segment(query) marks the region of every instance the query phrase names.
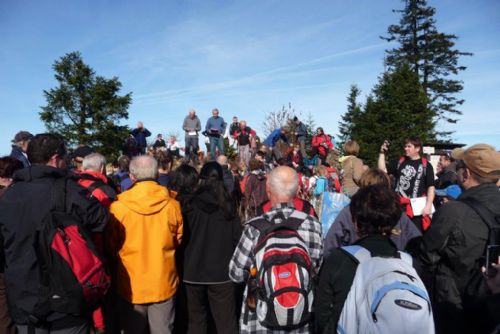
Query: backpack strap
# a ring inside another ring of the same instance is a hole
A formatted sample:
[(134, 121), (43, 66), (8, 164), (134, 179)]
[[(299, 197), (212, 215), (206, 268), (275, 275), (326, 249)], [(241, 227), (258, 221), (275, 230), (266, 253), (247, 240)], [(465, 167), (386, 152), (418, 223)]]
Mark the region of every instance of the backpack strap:
[(65, 212), (66, 210), (66, 195), (67, 177), (63, 176), (64, 177), (57, 178), (52, 184), (50, 191), (50, 203), (51, 211), (55, 210)]
[(101, 180), (94, 180), (94, 182), (92, 183), (86, 188), (89, 192), (91, 194), (97, 189), (101, 187), (106, 184)]
[[(427, 176), (426, 175), (428, 162), (428, 159), (424, 157), (422, 157), (421, 160), (423, 168), (423, 177)], [(406, 157), (405, 156), (401, 156), (398, 161), (396, 170), (397, 168), (398, 172), (402, 164), (406, 159)]]
[(406, 157), (405, 156), (401, 156), (398, 161), (397, 166), (397, 170), (399, 170), (401, 165), (406, 159)]
[(402, 251), (398, 251), (399, 258), (408, 264), (412, 266), (413, 266), (413, 259), (411, 255), (407, 253)]
[[(46, 324), (46, 318), (52, 311), (51, 306), (45, 297), (47, 295), (49, 283), (46, 273), (48, 272), (47, 263), (41, 260), (39, 255), (46, 250), (39, 250), (38, 240), (42, 226), (38, 226), (34, 235), (34, 248), (37, 255), (38, 266), (41, 274), (40, 279), (41, 285), (39, 288), (39, 295), (35, 305), (32, 311), (28, 316), (28, 334), (35, 333), (35, 328)], [(48, 213), (49, 214), (54, 211), (62, 212), (66, 212), (66, 192), (67, 176), (57, 178), (53, 181), (49, 193), (50, 209)]]
[(499, 241), (496, 233), (491, 233), (491, 229), (500, 229), (500, 225), (496, 218), (495, 214), (489, 209), (476, 199), (468, 197), (466, 198), (460, 198), (459, 201), (466, 204), (474, 210), (479, 216), (483, 222), (487, 225), (489, 232), (488, 240), (490, 244), (498, 244), (497, 242)]
[[(303, 220), (296, 218), (290, 217), (286, 218), (281, 211), (279, 212), (269, 220), (263, 216), (263, 218), (250, 221), (248, 224), (256, 228), (262, 235), (267, 234), (273, 231), (284, 228), (291, 229), (296, 231), (300, 226), (303, 222)], [(275, 220), (277, 219), (281, 219), (281, 223), (276, 223)]]
[(372, 257), (371, 253), (365, 248), (359, 245), (352, 245), (348, 246), (344, 246), (340, 248), (359, 264), (368, 260)]

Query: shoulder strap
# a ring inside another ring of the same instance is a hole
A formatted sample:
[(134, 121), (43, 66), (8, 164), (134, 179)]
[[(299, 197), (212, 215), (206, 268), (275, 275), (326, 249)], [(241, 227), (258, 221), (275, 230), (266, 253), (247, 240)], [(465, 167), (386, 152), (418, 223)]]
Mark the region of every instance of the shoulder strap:
[(399, 258), (408, 264), (412, 266), (413, 264), (413, 260), (412, 256), (407, 253), (402, 251), (398, 251)]
[(52, 184), (50, 191), (51, 211), (54, 210), (66, 212), (66, 191), (67, 177), (60, 177), (55, 180)]
[(366, 262), (368, 260), (372, 257), (371, 253), (365, 248), (359, 245), (351, 245), (349, 246), (345, 246), (341, 247), (341, 250), (348, 254), (351, 257), (358, 263)]
[[(285, 218), (283, 214), (279, 212), (270, 220), (266, 219), (264, 215), (263, 218), (254, 220), (249, 222), (249, 224), (259, 230), (262, 234), (267, 234), (273, 231), (284, 228), (295, 230), (297, 230), (303, 222), (303, 220), (296, 218), (291, 217)], [(281, 218), (281, 222), (277, 224), (275, 222), (277, 218)]]
[(406, 159), (405, 156), (401, 156), (398, 161), (397, 166), (398, 171), (401, 165), (405, 160)]
[(497, 237), (495, 233), (491, 233), (491, 229), (499, 229), (500, 225), (497, 221), (494, 213), (480, 202), (477, 199), (468, 197), (469, 198), (460, 198), (459, 201), (463, 202), (473, 209), (480, 217), (483, 222), (487, 225), (489, 232), (489, 240), (490, 244), (497, 244)]
[(310, 202), (306, 200), (302, 200), (301, 202), (303, 206), (302, 207), (302, 211), (308, 215), (310, 215), (311, 207), (313, 206), (309, 203)]
[(103, 186), (103, 185), (107, 185), (101, 180), (94, 180), (94, 182), (90, 184), (87, 188), (87, 189), (91, 195), (94, 191), (95, 190)]
[(421, 158), (423, 169), (423, 176), (425, 177), (427, 172), (427, 168), (428, 162), (427, 158), (423, 157)]

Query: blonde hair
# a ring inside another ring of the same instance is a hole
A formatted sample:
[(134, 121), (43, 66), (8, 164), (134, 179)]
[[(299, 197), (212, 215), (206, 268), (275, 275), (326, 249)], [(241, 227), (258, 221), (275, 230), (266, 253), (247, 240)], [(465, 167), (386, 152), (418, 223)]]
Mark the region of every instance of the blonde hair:
[(359, 153), (360, 148), (359, 144), (355, 141), (347, 141), (343, 146), (344, 150), (347, 155), (352, 155), (357, 156)]
[(377, 168), (371, 168), (362, 174), (362, 175), (358, 183), (360, 188), (362, 188), (373, 185), (381, 185), (385, 186), (390, 189), (391, 185), (390, 180), (387, 174), (381, 170)]
[(327, 170), (325, 166), (323, 165), (319, 165), (314, 168), (314, 170), (315, 174), (319, 176), (326, 176), (327, 174)]

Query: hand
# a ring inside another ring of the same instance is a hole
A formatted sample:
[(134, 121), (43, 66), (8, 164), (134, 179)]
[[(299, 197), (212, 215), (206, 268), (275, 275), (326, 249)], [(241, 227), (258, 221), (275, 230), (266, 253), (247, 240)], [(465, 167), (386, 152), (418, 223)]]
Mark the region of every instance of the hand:
[(493, 268), (496, 269), (496, 274), (493, 276), (489, 276), (487, 275), (487, 271), (485, 267), (482, 267), (481, 270), (486, 280), (487, 285), (490, 290), (493, 294), (497, 294), (500, 293), (500, 258), (499, 258), (497, 263), (496, 264), (492, 264)]
[(385, 140), (383, 144), (382, 144), (380, 149), (380, 153), (382, 153), (382, 154), (388, 151), (389, 147), (390, 144), (388, 140)]
[(422, 211), (422, 215), (424, 216), (428, 216), (432, 214), (432, 203), (428, 204), (427, 203)]

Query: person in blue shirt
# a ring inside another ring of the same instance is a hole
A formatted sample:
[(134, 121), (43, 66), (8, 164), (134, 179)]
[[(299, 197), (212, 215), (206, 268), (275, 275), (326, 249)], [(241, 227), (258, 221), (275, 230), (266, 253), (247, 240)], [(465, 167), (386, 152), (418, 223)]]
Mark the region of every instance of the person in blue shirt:
[(273, 153), (273, 155), (276, 161), (280, 159), (282, 155), (281, 151), (276, 147), (276, 143), (280, 140), (288, 144), (288, 139), (286, 135), (288, 130), (284, 127), (280, 127), (271, 132), (271, 134), (264, 140), (263, 144), (267, 146), (272, 149)]
[(220, 155), (224, 155), (224, 146), (223, 135), (225, 132), (227, 124), (222, 117), (219, 117), (219, 110), (216, 108), (211, 111), (213, 116), (208, 119), (206, 125), (205, 130), (208, 136), (210, 143), (210, 155), (212, 160), (216, 158), (216, 147), (217, 147)]

